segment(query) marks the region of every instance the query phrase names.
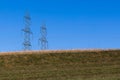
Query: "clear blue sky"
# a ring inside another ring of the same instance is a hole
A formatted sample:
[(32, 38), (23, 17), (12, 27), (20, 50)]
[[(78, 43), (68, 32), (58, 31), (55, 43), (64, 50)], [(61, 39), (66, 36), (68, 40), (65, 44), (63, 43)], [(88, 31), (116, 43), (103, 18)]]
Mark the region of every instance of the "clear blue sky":
[(31, 41), (33, 50), (37, 50), (39, 49), (38, 44), (39, 30), (43, 20), (44, 21), (45, 21), (47, 26), (48, 32), (49, 49), (79, 49), (98, 48), (102, 49), (107, 48), (120, 48), (120, 0), (0, 0), (0, 51), (13, 51), (22, 50), (23, 36), (21, 29), (24, 28), (24, 21), (23, 17), (25, 14), (26, 10), (29, 10), (32, 19), (32, 23), (31, 27), (33, 34), (33, 40)]

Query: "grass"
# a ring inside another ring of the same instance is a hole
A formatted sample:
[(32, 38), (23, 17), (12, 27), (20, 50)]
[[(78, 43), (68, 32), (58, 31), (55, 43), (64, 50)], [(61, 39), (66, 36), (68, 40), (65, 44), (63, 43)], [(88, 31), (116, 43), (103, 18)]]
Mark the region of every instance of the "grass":
[(40, 51), (22, 52), (14, 52), (4, 53), (0, 53), (0, 80), (120, 80), (120, 50), (87, 50), (83, 51), (79, 50), (69, 50), (67, 51), (64, 50), (60, 51)]

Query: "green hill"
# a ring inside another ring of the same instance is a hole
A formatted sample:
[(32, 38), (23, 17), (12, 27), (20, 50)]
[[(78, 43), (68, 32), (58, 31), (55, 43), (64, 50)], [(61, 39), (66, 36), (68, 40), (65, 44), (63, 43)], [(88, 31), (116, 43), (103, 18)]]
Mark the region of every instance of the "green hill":
[(40, 51), (22, 52), (0, 53), (0, 80), (120, 80), (120, 50), (86, 50), (88, 51), (73, 50), (63, 51), (65, 50), (61, 51)]

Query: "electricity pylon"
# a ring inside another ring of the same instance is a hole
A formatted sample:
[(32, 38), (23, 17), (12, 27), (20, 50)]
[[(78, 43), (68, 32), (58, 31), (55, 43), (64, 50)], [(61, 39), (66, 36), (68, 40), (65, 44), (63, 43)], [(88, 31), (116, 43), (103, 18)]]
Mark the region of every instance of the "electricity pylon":
[(30, 13), (26, 13), (25, 17), (24, 15), (25, 25), (24, 29), (21, 30), (24, 32), (24, 43), (23, 41), (24, 50), (31, 50), (31, 45), (32, 47), (31, 43), (30, 39), (31, 41), (31, 37), (32, 33), (30, 28), (31, 22), (31, 18), (29, 14)]
[(47, 31), (46, 24), (44, 24), (40, 27), (40, 31), (41, 37), (40, 35), (39, 41), (41, 49), (41, 50), (45, 50), (48, 49), (48, 45), (47, 36)]

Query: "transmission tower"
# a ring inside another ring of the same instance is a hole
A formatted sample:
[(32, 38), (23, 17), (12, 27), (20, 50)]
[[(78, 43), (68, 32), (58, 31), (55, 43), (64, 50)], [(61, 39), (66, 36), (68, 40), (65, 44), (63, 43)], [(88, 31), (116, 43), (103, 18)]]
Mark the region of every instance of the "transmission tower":
[(32, 33), (30, 27), (31, 23), (31, 19), (29, 13), (26, 13), (26, 15), (24, 17), (25, 26), (24, 29), (21, 30), (24, 32), (24, 43), (23, 41), (24, 50), (30, 50), (32, 45), (31, 46), (31, 41), (30, 43)]
[(41, 46), (41, 50), (45, 50), (48, 49), (48, 45), (47, 36), (47, 29), (45, 24), (44, 24), (40, 27), (40, 31), (41, 37), (40, 36), (39, 41), (41, 45), (39, 46)]

